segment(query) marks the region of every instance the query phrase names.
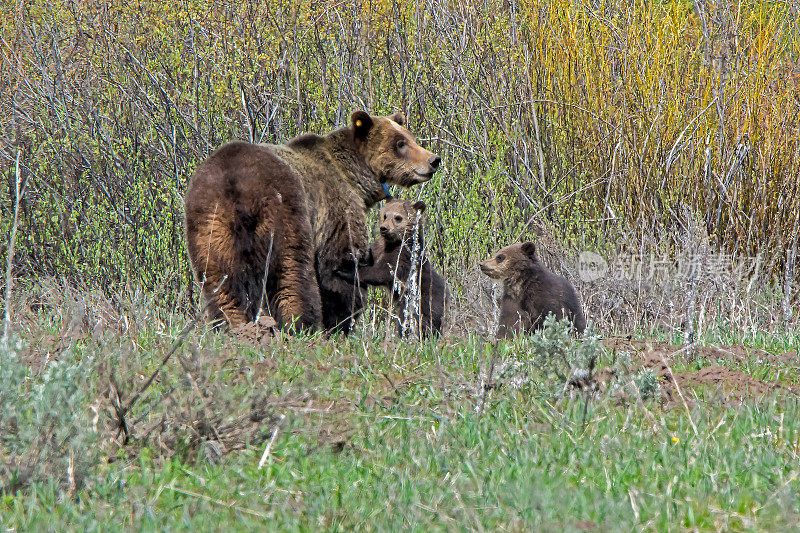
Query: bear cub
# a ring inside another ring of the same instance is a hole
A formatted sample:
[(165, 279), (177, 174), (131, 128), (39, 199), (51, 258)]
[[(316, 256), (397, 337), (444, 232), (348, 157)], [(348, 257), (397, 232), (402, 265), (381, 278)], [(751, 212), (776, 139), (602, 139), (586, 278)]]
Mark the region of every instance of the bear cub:
[[(419, 293), (419, 309), (409, 309), (410, 318), (414, 323), (414, 330), (425, 336), (441, 333), (446, 305), (449, 298), (444, 280), (431, 263), (421, 252), (424, 248), (422, 214), (427, 206), (421, 201), (414, 202), (398, 200), (387, 200), (379, 213), (379, 229), (380, 237), (371, 243), (365, 265), (359, 265), (357, 275), (354, 269), (342, 269), (338, 273), (347, 279), (366, 285), (385, 287), (391, 291), (391, 298), (397, 317), (398, 332), (402, 335), (408, 306), (412, 303), (408, 294), (412, 281), (416, 281)], [(411, 261), (415, 242), (414, 230), (416, 230), (417, 261)]]
[(529, 334), (542, 327), (545, 319), (550, 312), (559, 320), (566, 318), (570, 320), (578, 333), (582, 333), (586, 326), (586, 320), (574, 288), (566, 279), (547, 270), (537, 259), (535, 246), (532, 241), (501, 248), (493, 257), (480, 263), (481, 270), (490, 278), (504, 281), (504, 290), (500, 305), (501, 316), (499, 326), (496, 334), (496, 338), (509, 338), (515, 335)]

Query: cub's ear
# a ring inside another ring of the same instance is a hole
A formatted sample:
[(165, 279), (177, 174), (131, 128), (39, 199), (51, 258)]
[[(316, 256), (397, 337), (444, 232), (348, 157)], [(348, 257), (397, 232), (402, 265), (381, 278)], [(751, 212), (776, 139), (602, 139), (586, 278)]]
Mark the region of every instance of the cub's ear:
[(389, 117), (389, 118), (399, 125), (401, 126), (405, 126), (405, 118), (402, 112), (398, 111)]
[(361, 141), (365, 140), (374, 123), (372, 117), (364, 111), (360, 110), (353, 112), (351, 119), (353, 131), (355, 138)]
[(521, 247), (522, 252), (527, 255), (530, 259), (536, 260), (536, 250), (535, 246), (533, 242), (528, 241), (523, 243)]
[(412, 206), (415, 210), (421, 213), (425, 211), (426, 207), (426, 204), (422, 201), (421, 200), (413, 203)]

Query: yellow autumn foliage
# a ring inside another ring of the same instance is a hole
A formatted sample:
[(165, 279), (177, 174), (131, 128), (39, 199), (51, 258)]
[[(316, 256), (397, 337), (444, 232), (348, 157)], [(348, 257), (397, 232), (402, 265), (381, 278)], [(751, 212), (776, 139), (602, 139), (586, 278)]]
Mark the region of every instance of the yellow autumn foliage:
[[(195, 165), (218, 144), (235, 137), (274, 143), (305, 131), (323, 132), (346, 123), (352, 109), (365, 108), (376, 113), (405, 110), (415, 133), (444, 157), (446, 169), (424, 192), (440, 222), (437, 245), (441, 255), (482, 255), (493, 242), (513, 240), (533, 216), (548, 217), (566, 242), (587, 245), (622, 225), (634, 226), (644, 219), (669, 230), (687, 213), (701, 222), (723, 250), (743, 255), (770, 249), (781, 267), (785, 250), (796, 244), (800, 209), (799, 29), (791, 4), (758, 0), (710, 3), (701, 1), (433, 0), (427, 2), (311, 0), (265, 2), (193, 0), (174, 2), (0, 0), (0, 46), (4, 169), (8, 174), (17, 147), (32, 171), (33, 204), (26, 223), (41, 236), (25, 241), (33, 270), (89, 272), (75, 266), (82, 261), (115, 280), (137, 275), (155, 284), (143, 271), (186, 271), (181, 238), (180, 196)], [(71, 237), (45, 251), (35, 244), (65, 231)], [(79, 215), (51, 217), (58, 210), (85, 209), (101, 222)], [(12, 199), (5, 190), (0, 196), (6, 210)]]

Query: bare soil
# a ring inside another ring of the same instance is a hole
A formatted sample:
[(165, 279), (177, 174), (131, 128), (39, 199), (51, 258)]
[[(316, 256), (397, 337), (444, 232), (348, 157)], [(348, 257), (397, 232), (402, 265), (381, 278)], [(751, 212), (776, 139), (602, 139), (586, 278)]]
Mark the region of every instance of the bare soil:
[(738, 403), (749, 398), (759, 398), (772, 393), (797, 394), (792, 388), (774, 381), (762, 381), (741, 370), (715, 364), (708, 365), (695, 371), (674, 372), (672, 368), (676, 362), (689, 363), (699, 360), (737, 363), (750, 360), (758, 360), (784, 366), (796, 368), (798, 364), (797, 352), (789, 352), (777, 355), (739, 345), (730, 347), (702, 346), (681, 346), (650, 341), (643, 341), (620, 338), (611, 338), (604, 341), (605, 347), (610, 350), (625, 351), (631, 354), (635, 367), (651, 369), (658, 377), (664, 401), (668, 404), (685, 401), (694, 405), (693, 397), (702, 390), (711, 391), (713, 396), (725, 403)]

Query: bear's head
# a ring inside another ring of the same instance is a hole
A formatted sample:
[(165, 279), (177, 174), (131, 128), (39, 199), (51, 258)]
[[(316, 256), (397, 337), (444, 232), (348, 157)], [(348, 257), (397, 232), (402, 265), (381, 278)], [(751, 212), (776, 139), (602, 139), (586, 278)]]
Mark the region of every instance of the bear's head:
[(480, 263), (480, 267), (483, 273), (492, 279), (501, 280), (511, 280), (524, 273), (527, 274), (541, 268), (537, 258), (535, 246), (533, 242), (526, 242), (505, 247), (501, 249), (492, 257)]
[(419, 228), (422, 214), (426, 206), (424, 202), (420, 201), (414, 202), (399, 200), (389, 200), (382, 206), (379, 216), (379, 229), (381, 237), (388, 242), (398, 242), (404, 239), (409, 240), (409, 236), (415, 227)]
[(355, 111), (351, 118), (353, 134), (358, 149), (364, 157), (368, 167), (379, 179), (381, 183), (406, 187), (429, 181), (440, 165), (441, 157), (421, 147), (405, 126), (405, 119), (399, 112), (389, 117), (372, 116), (363, 111)]

